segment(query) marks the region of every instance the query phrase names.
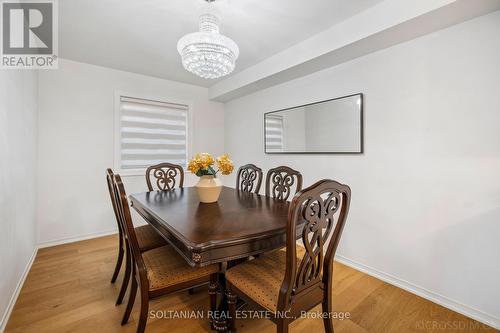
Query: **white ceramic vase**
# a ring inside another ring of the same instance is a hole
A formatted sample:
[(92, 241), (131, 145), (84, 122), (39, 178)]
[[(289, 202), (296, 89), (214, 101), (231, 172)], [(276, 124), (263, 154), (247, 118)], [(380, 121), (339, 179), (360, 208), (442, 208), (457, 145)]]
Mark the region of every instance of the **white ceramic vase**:
[(200, 202), (205, 203), (212, 203), (217, 201), (221, 192), (222, 188), (222, 182), (217, 178), (213, 176), (209, 175), (204, 175), (206, 176), (201, 176), (196, 186), (200, 201)]

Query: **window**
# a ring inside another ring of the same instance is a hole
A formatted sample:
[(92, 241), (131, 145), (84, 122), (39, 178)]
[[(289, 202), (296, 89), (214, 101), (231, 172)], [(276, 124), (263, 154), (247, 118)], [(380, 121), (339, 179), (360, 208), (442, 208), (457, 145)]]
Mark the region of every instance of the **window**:
[(125, 96), (117, 96), (116, 123), (115, 168), (126, 174), (142, 174), (146, 168), (152, 165), (164, 162), (176, 163), (186, 168), (188, 140), (188, 105), (165, 102)]
[(283, 152), (283, 117), (279, 115), (267, 115), (265, 118), (265, 141), (266, 151), (271, 152)]

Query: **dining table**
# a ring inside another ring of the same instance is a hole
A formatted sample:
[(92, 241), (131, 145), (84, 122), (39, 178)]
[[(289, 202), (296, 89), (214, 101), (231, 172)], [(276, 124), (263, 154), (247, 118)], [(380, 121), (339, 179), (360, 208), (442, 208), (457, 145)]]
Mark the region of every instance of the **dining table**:
[[(289, 202), (224, 186), (217, 202), (211, 203), (200, 203), (196, 187), (186, 187), (165, 191), (156, 191), (137, 193), (130, 195), (131, 205), (186, 261), (191, 267), (200, 267), (216, 263), (220, 263), (219, 285), (221, 296), (217, 313), (211, 320), (212, 329), (224, 331), (227, 327), (226, 318), (223, 314), (227, 307), (224, 272), (229, 268), (244, 260), (285, 246), (286, 242), (286, 231)], [(297, 235), (301, 235), (301, 224), (297, 224)]]

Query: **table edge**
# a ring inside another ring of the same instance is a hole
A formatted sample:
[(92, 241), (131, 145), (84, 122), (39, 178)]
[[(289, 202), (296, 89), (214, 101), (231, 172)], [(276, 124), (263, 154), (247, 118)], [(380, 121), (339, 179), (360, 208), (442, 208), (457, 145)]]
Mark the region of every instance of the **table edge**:
[[(242, 237), (223, 240), (210, 241), (202, 243), (196, 243), (182, 235), (174, 228), (167, 223), (162, 223), (166, 228), (180, 240), (184, 242), (191, 250), (199, 251), (203, 251), (208, 249), (212, 249), (245, 243), (252, 240), (259, 240), (273, 237), (280, 233), (286, 233), (287, 228), (286, 224), (283, 228), (273, 229), (253, 235), (252, 237)], [(155, 192), (157, 191), (147, 191), (145, 192), (139, 192), (128, 195), (131, 202), (131, 206), (137, 211), (136, 205), (141, 207), (143, 209), (147, 209), (141, 202), (134, 198), (134, 195)], [(152, 211), (148, 210), (148, 213), (158, 221), (164, 221)], [(143, 219), (150, 224), (146, 218), (140, 214)], [(234, 190), (234, 188), (223, 186)], [(281, 230), (283, 232), (277, 232)], [(157, 230), (157, 232), (161, 232)]]

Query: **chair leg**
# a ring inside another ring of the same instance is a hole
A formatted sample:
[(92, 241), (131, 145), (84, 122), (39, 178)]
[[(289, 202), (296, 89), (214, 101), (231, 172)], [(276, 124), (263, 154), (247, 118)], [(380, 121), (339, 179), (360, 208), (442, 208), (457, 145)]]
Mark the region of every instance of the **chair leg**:
[(125, 262), (126, 264), (125, 272), (120, 291), (118, 297), (116, 301), (116, 305), (120, 305), (122, 302), (130, 280), (131, 267), (132, 265), (130, 256), (128, 252), (127, 250)]
[(148, 317), (149, 301), (149, 294), (148, 290), (145, 290), (145, 288), (141, 287), (141, 307), (138, 325), (137, 329), (137, 333), (144, 333)]
[(124, 254), (124, 252), (121, 239), (120, 240), (119, 251), (117, 261), (115, 267), (115, 268), (111, 281), (111, 283), (115, 283), (116, 280), (118, 276), (119, 272), (121, 268), (122, 263)]
[(332, 301), (332, 292), (331, 287), (327, 285), (325, 291), (326, 294), (323, 300), (322, 305), (322, 310), (324, 314), (325, 314), (323, 318), (324, 328), (326, 333), (334, 333), (333, 323), (333, 319), (332, 319), (330, 314), (333, 312)]
[(229, 311), (227, 320), (227, 324), (228, 332), (233, 333), (237, 332), (236, 331), (236, 309), (237, 295), (232, 292), (229, 285), (227, 287), (227, 291), (226, 295), (227, 297), (228, 311)]
[(277, 333), (288, 333), (289, 331), (289, 320), (283, 318), (279, 320), (278, 319), (277, 326)]
[(132, 276), (132, 284), (126, 309), (122, 320), (121, 325), (125, 325), (128, 321), (134, 304), (137, 292), (137, 289), (138, 285), (135, 276)]

